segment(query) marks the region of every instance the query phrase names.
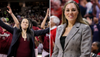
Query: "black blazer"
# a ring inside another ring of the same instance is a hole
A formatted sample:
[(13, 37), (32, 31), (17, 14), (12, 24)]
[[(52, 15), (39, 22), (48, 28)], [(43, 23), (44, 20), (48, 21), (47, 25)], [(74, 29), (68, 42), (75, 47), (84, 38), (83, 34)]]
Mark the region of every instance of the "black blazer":
[[(8, 25), (7, 25), (0, 20), (0, 26), (4, 28), (8, 31), (13, 34), (12, 40), (8, 53), (7, 57), (16, 57), (16, 53), (18, 45), (17, 43), (19, 36), (20, 38), (21, 33), (16, 32), (18, 31), (18, 28), (14, 27), (14, 28)], [(42, 35), (48, 33), (49, 33), (49, 28), (45, 28), (47, 29), (34, 31), (32, 28), (32, 32), (34, 33), (34, 36)], [(31, 42), (32, 48), (31, 46), (32, 53), (32, 57), (35, 57), (35, 50), (34, 52), (35, 47), (34, 40), (35, 39), (32, 35), (31, 38)]]

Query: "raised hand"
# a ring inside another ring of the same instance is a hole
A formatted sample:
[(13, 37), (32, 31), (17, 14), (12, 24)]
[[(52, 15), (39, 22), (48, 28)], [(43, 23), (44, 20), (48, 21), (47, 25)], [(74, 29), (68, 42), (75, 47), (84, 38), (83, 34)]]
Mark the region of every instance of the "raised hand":
[(41, 24), (41, 28), (45, 29), (45, 25), (47, 18), (49, 15), (49, 9), (48, 7), (46, 15), (44, 19)]
[(91, 0), (94, 6), (95, 4), (96, 6), (96, 1), (95, 0)]
[(48, 7), (46, 15), (48, 16), (49, 14), (49, 9)]
[(87, 18), (87, 22), (88, 20), (89, 25), (92, 25), (92, 18), (91, 20), (88, 16)]
[(10, 14), (12, 14), (12, 10), (9, 5), (8, 7), (7, 5), (7, 8), (10, 9), (6, 11)]
[(11, 8), (9, 7), (11, 6), (7, 6), (8, 10), (7, 11), (12, 17), (15, 23), (15, 25), (14, 26), (18, 28), (19, 28), (19, 22), (15, 15), (13, 13)]
[(95, 0), (96, 4), (98, 3), (98, 0)]

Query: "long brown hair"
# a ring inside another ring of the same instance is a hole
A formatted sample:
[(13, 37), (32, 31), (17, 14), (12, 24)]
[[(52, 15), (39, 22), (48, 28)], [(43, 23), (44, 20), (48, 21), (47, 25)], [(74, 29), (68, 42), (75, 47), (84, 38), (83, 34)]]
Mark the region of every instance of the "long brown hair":
[(65, 13), (65, 9), (68, 4), (73, 3), (75, 4), (77, 8), (79, 13), (77, 17), (76, 22), (77, 22), (81, 23), (86, 24), (82, 18), (79, 6), (78, 5), (75, 1), (69, 1), (64, 5), (62, 15), (62, 24), (66, 24), (65, 23), (67, 24), (66, 26), (68, 26), (68, 25), (68, 21), (65, 16), (64, 11)]
[[(27, 19), (29, 23), (26, 33), (27, 35), (27, 40), (29, 41), (31, 37), (34, 37), (34, 33), (32, 31), (32, 26), (33, 26), (30, 19), (28, 18), (24, 18), (20, 21), (22, 22), (23, 19)], [(20, 23), (20, 27), (17, 32), (17, 33), (21, 33), (22, 32), (22, 28)]]

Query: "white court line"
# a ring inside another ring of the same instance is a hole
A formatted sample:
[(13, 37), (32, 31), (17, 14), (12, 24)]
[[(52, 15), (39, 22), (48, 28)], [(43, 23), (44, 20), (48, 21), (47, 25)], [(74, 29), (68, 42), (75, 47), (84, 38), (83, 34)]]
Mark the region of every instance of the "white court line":
[(38, 55), (37, 57), (42, 57), (42, 55)]

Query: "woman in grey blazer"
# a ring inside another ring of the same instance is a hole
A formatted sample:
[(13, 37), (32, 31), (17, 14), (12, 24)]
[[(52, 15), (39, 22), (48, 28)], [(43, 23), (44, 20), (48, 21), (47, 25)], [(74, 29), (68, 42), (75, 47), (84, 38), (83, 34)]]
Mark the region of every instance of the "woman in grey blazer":
[(90, 57), (91, 47), (91, 30), (89, 26), (83, 21), (80, 11), (78, 4), (74, 1), (68, 1), (64, 6), (62, 14), (62, 25), (58, 26), (56, 34), (56, 36), (54, 50), (52, 56), (53, 57)]

